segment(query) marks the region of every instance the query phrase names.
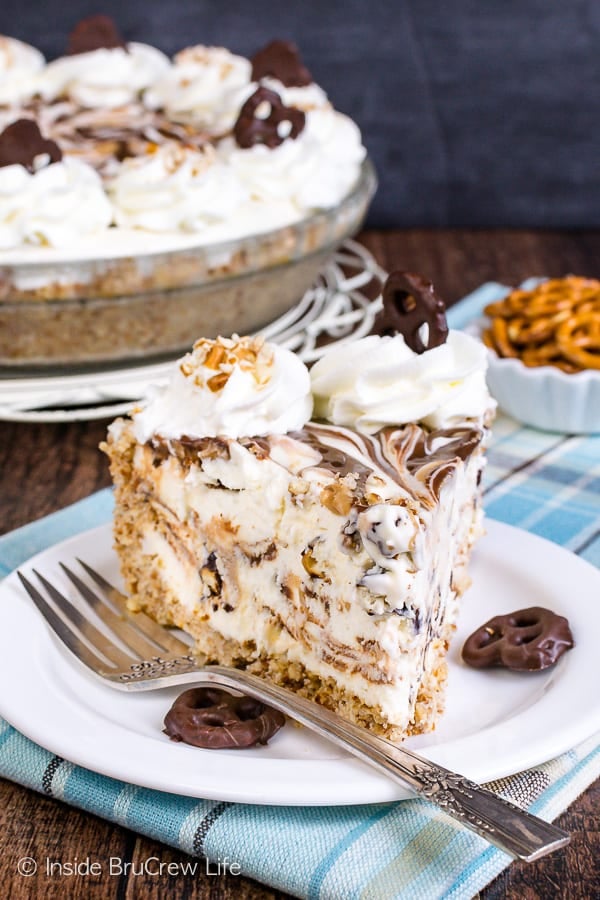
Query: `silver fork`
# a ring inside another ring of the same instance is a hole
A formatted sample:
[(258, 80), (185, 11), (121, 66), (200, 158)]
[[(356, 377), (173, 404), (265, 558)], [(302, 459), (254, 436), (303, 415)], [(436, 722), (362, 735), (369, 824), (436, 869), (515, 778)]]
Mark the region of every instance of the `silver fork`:
[[(437, 806), (447, 814), (512, 856), (531, 861), (566, 845), (570, 838), (566, 832), (535, 817), (468, 779), (346, 721), (331, 711), (290, 691), (244, 671), (222, 666), (201, 666), (192, 655), (190, 646), (165, 627), (160, 626), (142, 612), (132, 613), (127, 606), (127, 598), (87, 564), (77, 560), (102, 593), (94, 590), (72, 570), (61, 563), (62, 569), (84, 602), (80, 609), (45, 577), (34, 569), (51, 603), (23, 573), (18, 574), (25, 589), (54, 632), (80, 662), (112, 687), (129, 691), (151, 690), (179, 684), (216, 685), (243, 692), (283, 712)], [(92, 609), (105, 628), (106, 633), (95, 626), (88, 615)]]

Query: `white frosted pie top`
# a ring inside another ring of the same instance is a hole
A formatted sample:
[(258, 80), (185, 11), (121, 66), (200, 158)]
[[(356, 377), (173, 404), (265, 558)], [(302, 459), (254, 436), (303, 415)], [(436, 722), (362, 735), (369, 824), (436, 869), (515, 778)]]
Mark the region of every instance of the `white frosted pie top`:
[[(78, 24), (69, 38), (69, 54), (47, 63), (37, 49), (10, 38), (0, 38), (0, 265), (131, 255), (221, 242), (264, 232), (295, 223), (319, 210), (335, 208), (356, 184), (366, 154), (357, 125), (332, 107), (325, 93), (311, 78), (293, 45), (276, 40), (250, 60), (218, 47), (192, 46), (177, 53), (172, 60), (150, 45), (123, 41), (111, 20), (98, 15)], [(62, 151), (63, 161), (36, 159), (34, 165), (19, 165), (2, 144), (6, 128), (20, 119), (35, 119), (44, 138), (53, 140)]]

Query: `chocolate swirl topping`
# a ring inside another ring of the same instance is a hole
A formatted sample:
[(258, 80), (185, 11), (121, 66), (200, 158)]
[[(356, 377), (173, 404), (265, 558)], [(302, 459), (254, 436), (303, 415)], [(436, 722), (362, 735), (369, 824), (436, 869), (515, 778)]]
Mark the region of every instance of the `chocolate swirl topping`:
[(95, 15), (86, 18), (77, 23), (69, 35), (67, 49), (67, 55), (76, 55), (102, 49), (122, 48), (126, 50), (127, 46), (115, 23), (108, 15)]
[(252, 66), (252, 81), (258, 81), (265, 77), (271, 77), (277, 79), (286, 87), (303, 87), (312, 83), (313, 79), (311, 74), (303, 63), (297, 46), (292, 41), (274, 40), (253, 56), (251, 60)]
[(83, 109), (71, 100), (61, 99), (49, 104), (34, 100), (23, 111), (23, 115), (37, 121), (43, 133), (57, 142), (65, 155), (73, 154), (102, 173), (109, 174), (113, 171), (114, 159), (121, 160), (127, 157), (144, 156), (158, 146), (173, 142), (192, 149), (201, 149), (209, 143), (209, 137), (192, 126), (170, 121), (161, 110), (148, 110), (141, 103), (133, 102), (118, 108), (104, 108)]
[[(461, 461), (465, 462), (480, 446), (484, 433), (482, 429), (465, 425), (430, 431), (416, 424), (385, 428), (373, 435), (362, 434), (348, 428), (312, 421), (298, 431), (290, 432), (288, 437), (310, 447), (320, 455), (320, 461), (313, 466), (340, 478), (352, 473), (357, 479), (356, 500), (360, 505), (367, 478), (374, 473), (384, 480), (395, 485), (427, 508), (434, 508), (445, 480)], [(177, 440), (156, 437), (150, 441), (158, 464), (172, 452), (186, 465), (196, 463), (204, 457), (229, 457), (228, 438), (184, 438)], [(262, 459), (270, 456), (271, 448), (269, 436), (239, 439), (241, 443)]]
[(466, 461), (479, 447), (484, 433), (479, 428), (466, 426), (429, 431), (416, 424), (386, 428), (374, 435), (367, 435), (339, 426), (310, 423), (301, 431), (291, 435), (308, 444), (322, 456), (318, 467), (341, 477), (350, 473), (358, 477), (357, 492), (361, 491), (369, 475), (373, 472), (401, 487), (407, 494), (427, 507), (432, 507), (439, 497), (441, 487), (460, 461)]
[[(373, 332), (382, 335), (402, 334), (408, 347), (419, 354), (445, 343), (448, 333), (444, 302), (435, 292), (432, 284), (420, 275), (403, 271), (393, 271), (389, 276), (384, 285), (382, 294), (383, 308), (376, 318), (373, 327)], [(423, 338), (423, 325), (427, 330), (427, 336)]]
[(20, 119), (7, 127), (0, 135), (0, 168), (16, 164), (24, 166), (27, 170), (33, 173), (35, 169), (34, 163), (37, 157), (45, 154), (49, 155), (49, 164), (59, 162), (62, 158), (62, 153), (58, 145), (53, 141), (44, 139), (36, 122), (30, 119)]

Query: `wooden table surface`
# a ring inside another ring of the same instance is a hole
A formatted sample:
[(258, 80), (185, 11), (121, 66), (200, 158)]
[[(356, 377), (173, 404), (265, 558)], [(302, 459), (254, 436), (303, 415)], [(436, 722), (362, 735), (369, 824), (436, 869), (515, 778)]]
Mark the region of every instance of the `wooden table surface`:
[[(27, 879), (18, 874), (16, 866), (21, 857), (67, 861), (88, 856), (101, 861), (114, 856), (138, 866), (152, 856), (165, 863), (185, 861), (185, 855), (124, 829), (5, 781), (0, 781), (0, 881), (3, 897), (133, 898), (138, 897), (202, 898), (243, 899), (287, 897), (238, 875), (180, 875), (158, 879), (152, 875), (52, 877), (39, 874)], [(514, 284), (531, 275), (561, 275), (573, 272), (600, 278), (600, 232), (539, 232), (516, 230), (455, 230), (366, 231), (359, 237), (386, 269), (407, 268), (427, 275), (450, 304), (483, 282), (492, 279)], [(105, 420), (85, 423), (55, 424), (20, 424), (0, 422), (0, 530), (7, 531), (55, 511), (109, 484), (106, 460), (97, 447), (107, 428)], [(587, 790), (557, 821), (572, 834), (571, 846), (533, 864), (514, 863), (479, 895), (483, 900), (546, 900), (600, 897), (600, 822), (600, 787), (598, 783)]]

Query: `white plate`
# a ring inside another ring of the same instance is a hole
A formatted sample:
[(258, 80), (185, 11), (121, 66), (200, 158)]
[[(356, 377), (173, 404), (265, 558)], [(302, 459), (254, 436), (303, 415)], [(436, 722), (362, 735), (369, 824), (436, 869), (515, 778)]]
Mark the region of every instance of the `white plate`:
[[(554, 544), (504, 524), (488, 521), (488, 534), (477, 546), (472, 564), (473, 586), (464, 598), (459, 627), (449, 655), (450, 671), (447, 710), (435, 734), (412, 739), (407, 744), (435, 761), (478, 781), (487, 781), (538, 764), (565, 751), (600, 729), (600, 697), (596, 689), (600, 634), (600, 571)], [(142, 786), (195, 797), (261, 804), (332, 805), (390, 801), (407, 796), (401, 788), (307, 731), (290, 723), (265, 747), (242, 751), (207, 751), (172, 742), (162, 733), (162, 719), (181, 688), (129, 695), (105, 686), (83, 669), (53, 637), (13, 573), (0, 586), (0, 714), (23, 733), (52, 752), (99, 773)], [(577, 645), (546, 673), (519, 674), (501, 670), (483, 672), (470, 669), (460, 662), (460, 649), (466, 636), (492, 616), (533, 605), (545, 606), (569, 617)], [(118, 583), (117, 564), (112, 548), (109, 524), (75, 537), (40, 554), (21, 568), (26, 574), (33, 565), (61, 583), (72, 596), (57, 563), (81, 556)]]

